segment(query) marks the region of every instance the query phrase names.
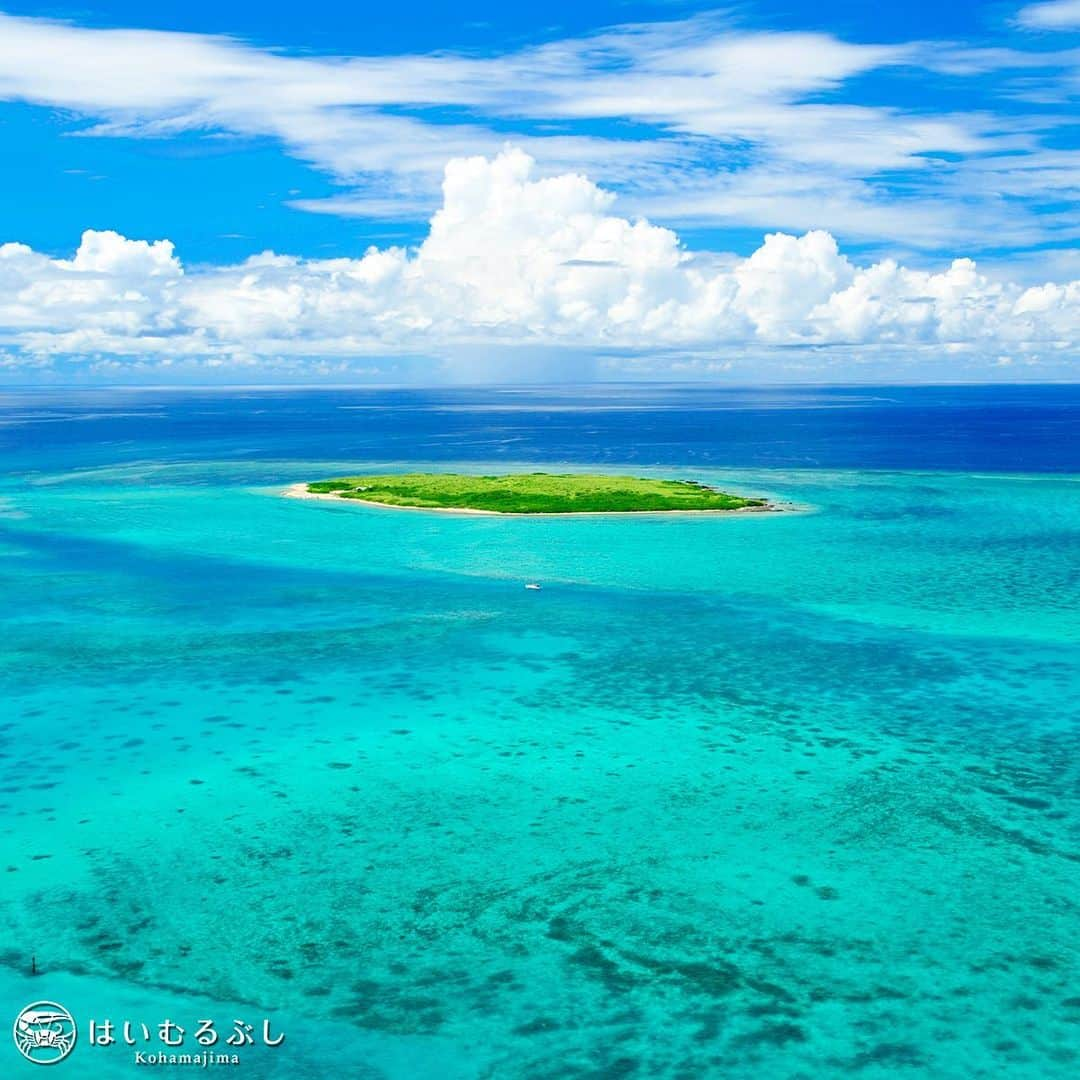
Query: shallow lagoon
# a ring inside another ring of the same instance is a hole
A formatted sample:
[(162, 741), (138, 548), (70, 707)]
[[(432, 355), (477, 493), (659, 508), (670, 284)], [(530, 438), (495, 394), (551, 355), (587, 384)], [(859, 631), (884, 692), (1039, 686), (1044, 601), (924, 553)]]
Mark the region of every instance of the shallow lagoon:
[[(676, 424), (604, 466), (690, 478), (813, 506), (807, 515), (665, 520), (456, 518), (280, 499), (284, 484), (361, 467), (526, 468), (554, 459), (582, 469), (601, 456), (586, 447), (609, 412), (530, 412), (526, 423), (480, 411), (474, 399), (466, 438), (442, 400), (417, 444), (430, 456), (406, 460), (390, 426), (373, 432), (350, 400), (358, 455), (339, 433), (295, 439), (305, 409), (285, 395), (257, 407), (296, 413), (286, 436), (249, 428), (250, 397), (195, 408), (155, 399), (95, 421), (100, 402), (63, 406), (56, 435), (25, 400), (6, 406), (14, 467), (0, 490), (3, 725), (4, 998), (14, 1011), (37, 996), (55, 997), (77, 1013), (271, 1015), (289, 1034), (284, 1047), (258, 1057), (257, 1075), (399, 1077), (1075, 1076), (1080, 1051), (1078, 773), (1080, 487), (1074, 474), (972, 472), (955, 457), (908, 471), (843, 467), (818, 448), (815, 468), (762, 464), (746, 447), (726, 449), (718, 410), (714, 443), (675, 440)], [(127, 1048), (80, 1048), (100, 1076), (131, 1075)], [(570, 417), (586, 449), (542, 438), (543, 416)], [(498, 453), (477, 454), (478, 414), (498, 429)], [(223, 434), (217, 409), (248, 417)], [(31, 951), (46, 974), (24, 974)]]

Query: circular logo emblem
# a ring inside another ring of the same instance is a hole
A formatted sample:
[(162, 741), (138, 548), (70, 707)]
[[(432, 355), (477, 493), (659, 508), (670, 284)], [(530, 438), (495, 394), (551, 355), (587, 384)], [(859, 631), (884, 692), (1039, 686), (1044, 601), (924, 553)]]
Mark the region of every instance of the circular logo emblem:
[(76, 1024), (70, 1013), (61, 1005), (50, 1001), (37, 1001), (25, 1007), (16, 1018), (13, 1029), (14, 1039), (19, 1052), (28, 1060), (36, 1064), (53, 1064), (65, 1058), (74, 1047), (77, 1035)]

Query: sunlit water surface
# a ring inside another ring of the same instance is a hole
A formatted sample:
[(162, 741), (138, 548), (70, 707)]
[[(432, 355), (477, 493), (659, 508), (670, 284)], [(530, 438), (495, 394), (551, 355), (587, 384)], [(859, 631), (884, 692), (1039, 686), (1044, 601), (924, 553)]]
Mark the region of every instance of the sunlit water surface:
[[(6, 394), (0, 404), (5, 473), (0, 484), (3, 997), (11, 1016), (36, 997), (62, 1001), (77, 1017), (272, 1019), (288, 1036), (277, 1050), (248, 1050), (246, 1075), (273, 1077), (455, 1078), (746, 1077), (1074, 1077), (1080, 1067), (1079, 667), (1080, 393), (1061, 390), (725, 393), (702, 391), (168, 394)], [(365, 468), (590, 468), (683, 477), (795, 502), (809, 512), (779, 516), (516, 519), (448, 517), (281, 499), (285, 484)], [(82, 1076), (131, 1076), (131, 1047), (90, 1047), (81, 1032)], [(9, 1045), (1, 1071), (29, 1072)]]

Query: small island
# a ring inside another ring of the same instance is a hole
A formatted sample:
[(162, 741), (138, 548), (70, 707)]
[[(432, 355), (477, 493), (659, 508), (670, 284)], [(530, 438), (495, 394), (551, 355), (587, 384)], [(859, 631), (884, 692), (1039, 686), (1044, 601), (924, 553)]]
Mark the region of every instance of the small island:
[(780, 508), (762, 499), (733, 495), (693, 481), (582, 474), (554, 474), (537, 472), (524, 474), (472, 475), (449, 473), (411, 473), (344, 477), (293, 485), (285, 493), (296, 498), (346, 500), (381, 506), (467, 514), (540, 515), (654, 513), (705, 513), (770, 512)]

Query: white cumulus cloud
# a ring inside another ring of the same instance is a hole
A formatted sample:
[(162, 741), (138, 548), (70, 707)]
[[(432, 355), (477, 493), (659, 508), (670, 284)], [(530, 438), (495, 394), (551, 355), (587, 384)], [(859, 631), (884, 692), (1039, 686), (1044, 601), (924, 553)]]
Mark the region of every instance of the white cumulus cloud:
[[(669, 352), (718, 356), (726, 350), (753, 349), (758, 357), (780, 354), (780, 347), (861, 346), (972, 352), (992, 363), (1005, 352), (1030, 360), (1074, 361), (1080, 334), (1080, 280), (1026, 287), (984, 275), (969, 258), (931, 270), (909, 268), (889, 259), (861, 267), (842, 253), (831, 234), (816, 229), (799, 236), (773, 232), (749, 258), (688, 250), (672, 230), (617, 214), (613, 196), (579, 173), (538, 178), (530, 156), (509, 148), (494, 158), (456, 158), (445, 167), (442, 204), (419, 248), (371, 248), (359, 258), (305, 259), (267, 252), (235, 265), (184, 270), (169, 241), (130, 240), (112, 232), (87, 231), (73, 259), (52, 259), (21, 244), (0, 245), (0, 348), (34, 363), (44, 356), (134, 358), (170, 363), (185, 357), (208, 362), (312, 361), (333, 357), (434, 353), (448, 346), (541, 346), (639, 355)], [(504, 363), (512, 369), (515, 350), (506, 347)]]

